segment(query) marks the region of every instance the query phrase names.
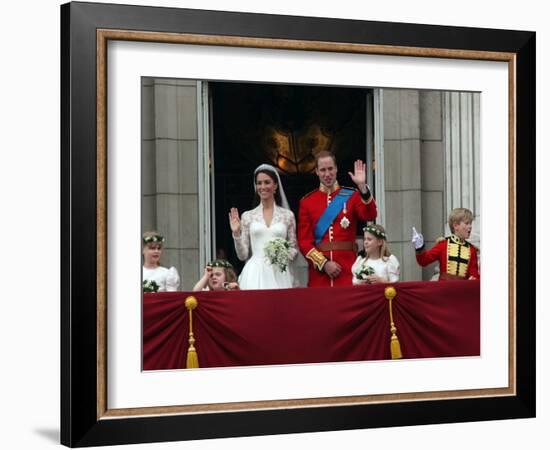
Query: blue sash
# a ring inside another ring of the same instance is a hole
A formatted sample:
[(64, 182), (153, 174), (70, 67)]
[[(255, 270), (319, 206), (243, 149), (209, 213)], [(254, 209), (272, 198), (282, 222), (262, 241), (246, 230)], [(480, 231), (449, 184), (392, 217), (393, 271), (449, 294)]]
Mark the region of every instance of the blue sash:
[(346, 188), (342, 188), (327, 207), (322, 215), (319, 219), (315, 227), (314, 233), (315, 243), (318, 244), (334, 220), (343, 208), (345, 202), (349, 200), (354, 191)]

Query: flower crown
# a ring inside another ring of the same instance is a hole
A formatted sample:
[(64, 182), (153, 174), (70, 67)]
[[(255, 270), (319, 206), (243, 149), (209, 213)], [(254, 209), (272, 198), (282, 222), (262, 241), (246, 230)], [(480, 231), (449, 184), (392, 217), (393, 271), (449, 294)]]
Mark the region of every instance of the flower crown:
[(229, 269), (233, 269), (233, 268), (232, 264), (228, 261), (224, 259), (217, 259), (208, 263), (207, 266), (212, 267), (220, 267)]
[(380, 238), (385, 240), (386, 238), (386, 233), (373, 226), (370, 226), (370, 225), (363, 228), (363, 232), (368, 232)]
[(161, 243), (161, 244), (165, 242), (165, 238), (161, 235), (153, 235), (151, 236), (147, 236), (143, 237), (143, 242), (144, 244), (157, 243)]

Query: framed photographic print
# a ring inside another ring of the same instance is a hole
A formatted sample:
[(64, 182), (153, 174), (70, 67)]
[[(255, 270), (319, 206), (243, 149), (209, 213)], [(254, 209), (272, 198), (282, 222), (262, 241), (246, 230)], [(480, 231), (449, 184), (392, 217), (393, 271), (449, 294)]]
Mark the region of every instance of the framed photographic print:
[(528, 417), (535, 415), (535, 271), (517, 261), (532, 260), (529, 247), (518, 245), (519, 237), (534, 235), (535, 97), (535, 33), (529, 32), (71, 2), (61, 7), (62, 41), (62, 443), (72, 447)]

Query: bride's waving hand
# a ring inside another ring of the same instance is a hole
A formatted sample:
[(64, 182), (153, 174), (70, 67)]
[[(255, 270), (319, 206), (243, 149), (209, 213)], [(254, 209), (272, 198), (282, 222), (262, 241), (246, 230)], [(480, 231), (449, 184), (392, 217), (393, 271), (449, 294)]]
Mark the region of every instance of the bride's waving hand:
[(230, 228), (232, 232), (233, 236), (237, 237), (240, 236), (241, 230), (241, 223), (238, 210), (237, 208), (231, 208), (231, 209), (229, 213), (229, 218)]

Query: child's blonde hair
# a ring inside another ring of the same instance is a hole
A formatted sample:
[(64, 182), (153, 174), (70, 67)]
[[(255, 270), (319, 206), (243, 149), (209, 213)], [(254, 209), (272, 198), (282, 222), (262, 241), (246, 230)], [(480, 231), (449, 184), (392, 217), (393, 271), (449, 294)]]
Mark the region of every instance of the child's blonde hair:
[[(378, 224), (367, 225), (367, 226), (363, 228), (363, 232), (366, 233), (368, 232), (378, 238), (383, 240), (382, 244), (380, 248), (380, 257), (385, 261), (391, 256), (391, 252), (387, 243), (387, 236), (384, 227)], [(368, 257), (365, 250), (364, 254)]]
[(449, 216), (448, 221), (450, 232), (454, 234), (454, 225), (463, 222), (473, 222), (474, 218), (472, 211), (466, 208), (456, 208), (451, 211)]

